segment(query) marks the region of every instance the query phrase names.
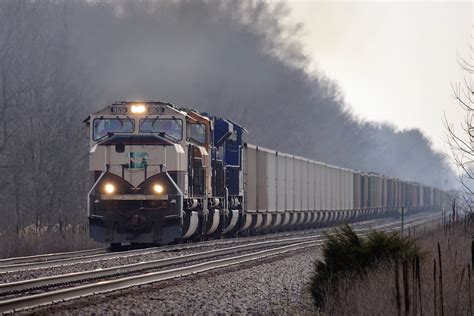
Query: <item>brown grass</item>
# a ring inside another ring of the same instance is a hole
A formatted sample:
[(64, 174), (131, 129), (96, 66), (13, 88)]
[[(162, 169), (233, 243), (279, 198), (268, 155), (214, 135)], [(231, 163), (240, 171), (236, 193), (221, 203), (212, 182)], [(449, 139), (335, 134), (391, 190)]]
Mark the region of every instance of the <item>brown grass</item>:
[(24, 232), (20, 234), (15, 234), (0, 236), (0, 258), (5, 258), (49, 253), (73, 251), (79, 250), (90, 249), (105, 246), (91, 240), (88, 236), (87, 232), (76, 227), (62, 232), (54, 231), (43, 231), (37, 234), (33, 231)]
[[(471, 256), (471, 247), (473, 228), (473, 223), (463, 221), (456, 224), (447, 224), (426, 230), (416, 232), (410, 231), (420, 248), (427, 252), (427, 256), (418, 263), (419, 270), (418, 274), (416, 261), (403, 264), (386, 263), (369, 273), (368, 277), (345, 279), (334, 288), (329, 289), (323, 313), (330, 315), (473, 315), (474, 305), (472, 301), (473, 282)], [(442, 270), (440, 274), (440, 257)]]

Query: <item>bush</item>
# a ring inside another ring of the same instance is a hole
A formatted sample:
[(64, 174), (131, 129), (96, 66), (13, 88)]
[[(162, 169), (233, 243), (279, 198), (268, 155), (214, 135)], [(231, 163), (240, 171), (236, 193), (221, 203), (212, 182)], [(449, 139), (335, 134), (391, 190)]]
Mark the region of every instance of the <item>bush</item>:
[(323, 307), (326, 294), (333, 288), (337, 286), (338, 281), (344, 278), (359, 278), (367, 274), (370, 269), (374, 268), (380, 264), (389, 261), (407, 260), (412, 263), (413, 258), (417, 256), (422, 257), (423, 255), (416, 246), (414, 242), (406, 237), (402, 237), (396, 232), (387, 233), (380, 231), (371, 231), (364, 237), (359, 236), (354, 232), (350, 226), (346, 225), (341, 228), (337, 229), (334, 234), (326, 234), (328, 239), (323, 248), (323, 260), (316, 261), (314, 271), (311, 280), (311, 290), (315, 303), (317, 307)]

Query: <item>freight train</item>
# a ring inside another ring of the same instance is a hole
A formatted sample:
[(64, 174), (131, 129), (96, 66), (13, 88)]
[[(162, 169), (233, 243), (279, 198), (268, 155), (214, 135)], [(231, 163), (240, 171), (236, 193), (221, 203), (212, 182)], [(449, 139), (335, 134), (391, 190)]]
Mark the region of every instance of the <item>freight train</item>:
[(245, 128), (230, 120), (163, 102), (116, 102), (89, 116), (85, 121), (89, 138), (89, 164), (94, 180), (88, 195), (87, 211), (91, 239), (117, 247), (124, 244), (165, 244), (187, 240), (205, 239), (307, 228), (330, 224), (398, 214), (402, 211), (409, 213), (424, 210), (440, 210), (447, 199), (445, 193), (439, 189), (377, 174), (355, 171), (244, 143)]

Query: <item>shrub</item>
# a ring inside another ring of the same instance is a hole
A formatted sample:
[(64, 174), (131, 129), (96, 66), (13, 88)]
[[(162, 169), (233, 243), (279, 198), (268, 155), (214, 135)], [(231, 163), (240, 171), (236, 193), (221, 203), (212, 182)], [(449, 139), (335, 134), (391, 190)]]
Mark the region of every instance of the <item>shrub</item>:
[(411, 262), (415, 256), (423, 257), (423, 255), (412, 240), (401, 236), (396, 232), (371, 231), (364, 237), (359, 236), (354, 232), (350, 226), (346, 225), (341, 228), (337, 229), (334, 234), (326, 234), (328, 239), (322, 249), (323, 259), (316, 261), (314, 271), (311, 280), (311, 290), (315, 303), (317, 307), (322, 307), (325, 298), (325, 294), (337, 285), (338, 281), (344, 278), (357, 278), (363, 276), (371, 269), (384, 262), (391, 261), (407, 260)]

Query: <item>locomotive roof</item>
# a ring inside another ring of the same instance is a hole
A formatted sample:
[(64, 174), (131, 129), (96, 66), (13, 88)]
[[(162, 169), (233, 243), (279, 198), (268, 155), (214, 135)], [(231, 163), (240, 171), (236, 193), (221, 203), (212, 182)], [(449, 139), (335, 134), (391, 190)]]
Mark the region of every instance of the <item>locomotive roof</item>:
[(129, 106), (139, 104), (153, 105), (162, 106), (166, 106), (167, 108), (168, 109), (173, 111), (179, 114), (186, 116), (187, 114), (186, 112), (181, 110), (181, 109), (176, 108), (176, 106), (171, 103), (162, 101), (116, 101), (111, 104), (104, 107), (90, 115), (82, 121), (86, 124), (90, 119), (91, 115), (107, 114), (103, 112), (110, 112), (110, 108), (114, 106)]

